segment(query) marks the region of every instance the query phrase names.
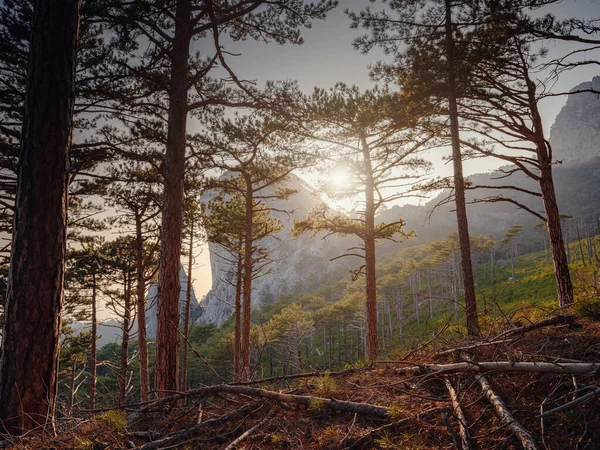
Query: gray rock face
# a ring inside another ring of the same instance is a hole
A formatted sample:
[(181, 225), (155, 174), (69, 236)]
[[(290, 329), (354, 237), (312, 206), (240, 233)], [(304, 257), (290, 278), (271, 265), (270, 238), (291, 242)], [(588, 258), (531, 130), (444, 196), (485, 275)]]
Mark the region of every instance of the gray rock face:
[[(347, 238), (328, 237), (326, 241), (305, 235), (292, 240), (291, 231), (294, 221), (305, 217), (307, 213), (319, 200), (312, 195), (307, 185), (300, 178), (295, 177), (286, 185), (299, 191), (287, 201), (268, 200), (269, 205), (278, 209), (293, 211), (290, 215), (275, 212), (271, 214), (283, 222), (284, 228), (273, 237), (265, 238), (260, 244), (270, 249), (270, 258), (274, 261), (266, 269), (266, 274), (253, 281), (252, 306), (256, 307), (265, 302), (274, 301), (279, 295), (314, 289), (333, 272), (347, 266), (357, 264), (358, 260), (336, 261), (330, 263), (330, 259), (343, 253), (352, 241)], [(220, 246), (209, 243), (210, 259), (212, 274), (212, 287), (206, 296), (198, 323), (214, 323), (220, 327), (233, 312), (235, 299), (235, 267), (232, 263), (232, 256)]]
[[(157, 322), (157, 284), (152, 284), (149, 288), (146, 298), (147, 307), (146, 312), (147, 337), (151, 339), (156, 338)], [(188, 277), (182, 265), (179, 274), (181, 287), (180, 294), (180, 326), (182, 326), (184, 318)], [(190, 317), (194, 320), (199, 314), (200, 307), (192, 286), (190, 306)]]
[[(553, 150), (553, 159), (564, 160), (564, 163), (583, 162), (598, 156), (600, 152), (600, 95), (592, 93), (578, 93), (569, 96), (567, 102), (558, 115), (551, 129), (550, 140)], [(572, 91), (592, 89), (600, 92), (600, 76), (596, 76), (589, 82), (583, 83), (575, 87)]]

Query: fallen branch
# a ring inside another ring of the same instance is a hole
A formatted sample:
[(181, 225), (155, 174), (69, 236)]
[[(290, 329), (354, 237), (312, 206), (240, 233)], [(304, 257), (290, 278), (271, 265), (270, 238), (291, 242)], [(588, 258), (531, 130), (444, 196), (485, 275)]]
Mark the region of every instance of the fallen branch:
[(242, 442), (256, 431), (266, 424), (271, 418), (273, 414), (272, 410), (264, 419), (246, 431), (227, 446), (224, 450), (233, 450)]
[(460, 441), (449, 420), (446, 412), (442, 412), (441, 414), (443, 422), (448, 430), (448, 431), (457, 450), (463, 450), (461, 445), (461, 441)]
[(470, 434), (468, 430), (467, 421), (466, 417), (460, 403), (457, 393), (452, 384), (449, 378), (444, 377), (444, 382), (447, 389), (452, 402), (453, 408), (454, 413), (457, 419), (459, 424), (459, 428), (460, 442), (462, 450), (471, 450), (471, 441)]
[(244, 395), (274, 400), (287, 403), (294, 403), (308, 408), (321, 409), (328, 409), (334, 411), (356, 413), (381, 419), (389, 419), (389, 412), (388, 408), (374, 405), (346, 401), (342, 401), (330, 398), (325, 398), (287, 394), (246, 386), (240, 386), (223, 384), (212, 386), (199, 388), (185, 392), (178, 393), (158, 400), (152, 405), (143, 409), (142, 412), (146, 411), (151, 407), (155, 407), (159, 408), (165, 404), (186, 397), (203, 397), (220, 393), (227, 393), (237, 395)]
[(313, 409), (328, 409), (333, 411), (355, 413), (360, 415), (369, 416), (381, 419), (389, 419), (389, 408), (368, 404), (337, 400), (332, 398), (325, 398), (287, 394), (244, 386), (240, 386), (222, 385), (223, 392), (232, 394), (245, 395), (275, 400), (288, 403), (293, 403)]
[(442, 374), (448, 374), (462, 372), (487, 372), (491, 371), (508, 372), (533, 373), (565, 374), (582, 375), (592, 375), (600, 371), (600, 363), (555, 363), (533, 362), (514, 362), (510, 361), (488, 362), (467, 362), (448, 364), (439, 364), (423, 365), (416, 367), (400, 368), (396, 369), (396, 374), (407, 375)]
[(576, 323), (576, 317), (571, 315), (560, 315), (555, 317), (538, 322), (530, 325), (512, 329), (504, 332), (495, 337), (496, 340), (502, 339), (508, 336), (511, 336), (517, 334), (523, 334), (531, 331), (550, 326), (556, 325), (560, 325), (571, 324)]
[(512, 415), (503, 401), (493, 390), (487, 379), (482, 375), (478, 375), (476, 378), (480, 385), (484, 394), (488, 400), (493, 406), (497, 416), (500, 418), (504, 425), (508, 427), (519, 440), (525, 450), (538, 450), (537, 444), (531, 435)]
[(537, 419), (545, 418), (552, 415), (571, 409), (576, 406), (582, 403), (595, 399), (599, 399), (600, 395), (600, 388), (596, 387), (593, 391), (588, 393), (569, 402), (556, 408), (547, 411), (543, 413), (536, 416)]

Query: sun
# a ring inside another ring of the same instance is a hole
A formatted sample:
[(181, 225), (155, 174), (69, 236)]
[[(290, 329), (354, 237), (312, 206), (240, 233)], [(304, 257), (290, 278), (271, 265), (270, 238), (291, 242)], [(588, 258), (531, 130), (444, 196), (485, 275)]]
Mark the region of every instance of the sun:
[(336, 191), (340, 191), (348, 189), (350, 186), (350, 177), (347, 168), (337, 167), (329, 174), (328, 179), (330, 186)]

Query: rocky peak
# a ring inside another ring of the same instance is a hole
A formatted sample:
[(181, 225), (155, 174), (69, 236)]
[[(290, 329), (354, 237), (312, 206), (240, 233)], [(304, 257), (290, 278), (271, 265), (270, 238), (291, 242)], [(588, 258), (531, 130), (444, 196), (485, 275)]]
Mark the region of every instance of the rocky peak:
[(563, 160), (565, 163), (584, 162), (598, 156), (600, 149), (600, 95), (588, 92), (578, 93), (575, 92), (592, 89), (600, 93), (600, 76), (596, 76), (591, 81), (583, 83), (573, 88), (564, 107), (560, 111), (551, 129), (550, 140), (553, 150), (553, 160)]
[[(330, 259), (341, 254), (348, 246), (348, 238), (329, 237), (326, 241), (306, 235), (293, 239), (291, 232), (293, 221), (304, 218), (309, 210), (319, 202), (305, 182), (294, 176), (288, 182), (286, 187), (297, 189), (298, 193), (285, 200), (266, 200), (270, 207), (281, 210), (286, 210), (291, 213), (273, 212), (272, 215), (283, 222), (284, 228), (273, 236), (263, 240), (262, 245), (270, 249), (270, 257), (274, 262), (268, 267), (269, 273), (253, 281), (252, 306), (256, 307), (265, 302), (274, 301), (279, 295), (307, 290), (320, 284), (343, 264), (338, 261), (330, 262)], [(206, 296), (198, 323), (214, 323), (220, 327), (233, 312), (235, 299), (235, 268), (227, 251), (217, 245), (209, 243), (210, 259), (212, 274), (212, 287)], [(207, 202), (209, 197), (202, 200)]]

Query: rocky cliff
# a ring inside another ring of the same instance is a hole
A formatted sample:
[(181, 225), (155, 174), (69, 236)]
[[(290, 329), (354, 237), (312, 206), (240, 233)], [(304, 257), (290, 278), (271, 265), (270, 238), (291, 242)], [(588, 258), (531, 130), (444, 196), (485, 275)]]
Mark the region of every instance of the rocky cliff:
[[(304, 236), (292, 239), (291, 230), (294, 219), (301, 219), (319, 200), (312, 194), (308, 185), (295, 176), (286, 185), (299, 191), (287, 201), (268, 201), (269, 205), (277, 209), (290, 211), (290, 215), (283, 213), (273, 213), (273, 216), (282, 221), (284, 228), (273, 237), (266, 239), (260, 244), (270, 249), (269, 257), (274, 261), (268, 268), (270, 272), (253, 281), (252, 301), (253, 307), (276, 299), (279, 295), (307, 290), (311, 286), (316, 287), (334, 272), (339, 271), (341, 267), (350, 267), (352, 263), (357, 264), (358, 260), (341, 261), (330, 262), (330, 259), (343, 253), (350, 242), (349, 238), (328, 237), (326, 242), (321, 239)], [(231, 262), (231, 257), (221, 246), (209, 244), (212, 279), (212, 287), (205, 297), (202, 314), (197, 322), (202, 323), (214, 323), (220, 327), (233, 311), (235, 296), (235, 269)]]
[[(600, 95), (593, 93), (574, 93), (568, 97), (566, 104), (559, 113), (551, 129), (550, 140), (554, 153), (554, 160), (562, 160), (566, 163), (583, 162), (598, 156), (600, 151)], [(572, 92), (589, 90), (591, 89), (600, 92), (600, 76), (596, 76), (589, 82), (582, 83), (574, 88)]]

